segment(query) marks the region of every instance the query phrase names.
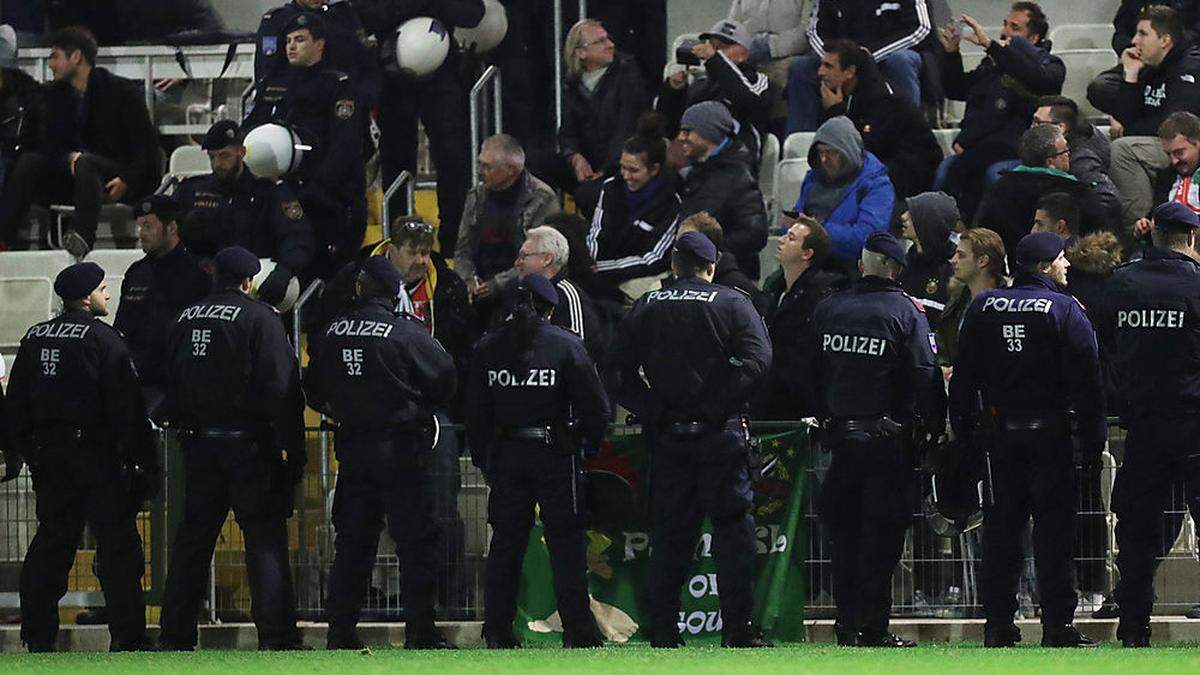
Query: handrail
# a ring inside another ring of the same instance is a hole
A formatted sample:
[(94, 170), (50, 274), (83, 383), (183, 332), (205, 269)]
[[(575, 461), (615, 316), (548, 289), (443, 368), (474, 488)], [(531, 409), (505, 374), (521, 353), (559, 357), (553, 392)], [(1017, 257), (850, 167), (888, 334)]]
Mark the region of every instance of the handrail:
[(384, 193), (381, 207), (382, 229), (383, 239), (388, 239), (390, 235), (390, 226), (391, 222), (390, 211), (390, 200), (401, 187), (407, 186), (406, 193), (406, 204), (408, 215), (415, 212), (415, 176), (410, 172), (404, 169), (396, 178)]
[(494, 91), (492, 100), (494, 133), (501, 133), (503, 129), (503, 120), (501, 99), (502, 95), (502, 72), (497, 66), (493, 65), (487, 68), (472, 87), (469, 98), (471, 139), (471, 185), (478, 183), (478, 166), (475, 160), (478, 156), (482, 142), (480, 130), (481, 106), (479, 100), (479, 94), (484, 91), (488, 84), (492, 82)]
[(293, 307), (293, 329), (294, 349), (297, 360), (298, 368), (300, 364), (302, 350), (301, 347), (301, 328), (302, 324), (301, 320), (302, 310), (304, 306), (320, 289), (324, 287), (324, 282), (320, 279), (315, 279), (299, 297)]

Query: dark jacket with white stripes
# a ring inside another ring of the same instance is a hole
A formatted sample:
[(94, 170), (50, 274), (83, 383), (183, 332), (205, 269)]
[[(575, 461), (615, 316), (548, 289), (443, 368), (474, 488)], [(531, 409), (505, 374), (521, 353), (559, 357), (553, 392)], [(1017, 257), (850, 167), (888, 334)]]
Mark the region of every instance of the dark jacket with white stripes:
[(587, 351), (594, 361), (600, 363), (605, 355), (610, 339), (610, 331), (591, 298), (580, 285), (568, 279), (564, 269), (552, 279), (560, 299), (551, 318), (551, 322), (579, 336), (583, 341)]
[(850, 39), (867, 49), (877, 62), (903, 49), (915, 49), (931, 31), (931, 20), (925, 0), (815, 0), (808, 33), (810, 44), (817, 55), (824, 55), (824, 43), (836, 39)]
[(670, 266), (670, 252), (679, 216), (680, 199), (675, 188), (678, 179), (670, 168), (664, 168), (658, 177), (643, 189), (653, 189), (658, 182), (656, 193), (637, 208), (631, 209), (626, 200), (626, 188), (620, 176), (609, 177), (604, 183), (587, 238), (588, 249), (596, 263), (596, 272), (602, 284), (614, 288), (631, 279), (652, 276), (666, 272)]
[(689, 106), (705, 101), (714, 100), (725, 103), (737, 123), (736, 136), (750, 153), (752, 174), (757, 175), (761, 149), (761, 138), (769, 126), (769, 115), (776, 93), (766, 76), (747, 63), (735, 64), (720, 51), (704, 63), (705, 75), (697, 77), (687, 89), (676, 90), (664, 81), (654, 108), (668, 119), (670, 138), (678, 133), (678, 125), (683, 113)]

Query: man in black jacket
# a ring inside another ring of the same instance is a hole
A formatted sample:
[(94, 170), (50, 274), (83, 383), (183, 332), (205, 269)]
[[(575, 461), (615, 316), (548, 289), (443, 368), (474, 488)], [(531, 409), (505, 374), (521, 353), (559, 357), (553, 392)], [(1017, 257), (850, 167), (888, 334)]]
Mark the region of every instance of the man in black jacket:
[[(933, 190), (942, 190), (957, 198), (962, 213), (973, 214), (983, 191), (982, 179), (988, 166), (998, 162), (1016, 157), (1019, 138), (1028, 127), (1038, 96), (1060, 94), (1065, 77), (1065, 66), (1061, 59), (1050, 54), (1051, 44), (1046, 38), (1049, 28), (1046, 16), (1035, 2), (1016, 2), (1006, 17), (998, 40), (993, 40), (974, 17), (963, 15), (958, 19), (972, 28), (969, 34), (961, 34), (956, 23), (941, 29), (939, 35), (946, 52), (942, 60), (941, 74), (948, 99), (965, 101), (966, 109), (953, 148), (954, 153), (939, 166), (933, 185)], [(960, 44), (963, 38), (988, 52), (980, 65), (969, 73), (964, 72)]]
[(138, 86), (95, 65), (98, 46), (90, 33), (80, 28), (66, 28), (50, 36), (47, 41), (51, 48), (49, 63), (55, 81), (46, 92), (46, 137), (41, 151), (23, 154), (9, 178), (0, 207), (0, 230), (8, 240), (25, 223), (31, 203), (67, 202), (75, 206), (72, 228), (63, 234), (62, 246), (79, 258), (93, 247), (102, 203), (129, 202), (157, 187), (160, 176), (160, 154), (155, 131)]
[(897, 279), (905, 292), (919, 301), (924, 307), (931, 330), (936, 329), (949, 299), (949, 283), (953, 270), (951, 259), (955, 252), (956, 246), (949, 236), (962, 224), (957, 205), (953, 198), (941, 192), (927, 192), (905, 199), (906, 209), (901, 217), (902, 237), (913, 242), (907, 253), (906, 266)]
[[(37, 148), (44, 135), (45, 114), (44, 89), (31, 77), (18, 67), (16, 35), (9, 26), (0, 26), (0, 188), (4, 183), (4, 178), (13, 167), (21, 154)], [(0, 232), (0, 242), (4, 233)]]
[(1123, 130), (1123, 137), (1112, 144), (1111, 175), (1120, 195), (1123, 227), (1130, 228), (1156, 204), (1152, 199), (1154, 174), (1168, 167), (1168, 159), (1155, 136), (1159, 127), (1172, 112), (1200, 110), (1200, 50), (1185, 42), (1182, 23), (1174, 10), (1164, 6), (1149, 6), (1140, 13), (1132, 45), (1121, 52), (1121, 64), (1097, 77), (1088, 87), (1088, 100), (1097, 108), (1110, 115)]
[(766, 245), (767, 231), (766, 215), (761, 193), (747, 166), (746, 151), (734, 137), (734, 120), (725, 104), (714, 101), (705, 101), (690, 107), (681, 118), (679, 140), (691, 163), (681, 193), (680, 219), (705, 210), (720, 222), (724, 231), (727, 250), (734, 255), (743, 271), (753, 279), (759, 278), (758, 252)]
[(1046, 96), (1039, 98), (1033, 119), (1033, 125), (1052, 124), (1058, 126), (1066, 136), (1070, 150), (1069, 172), (1081, 182), (1094, 190), (1097, 198), (1115, 223), (1119, 220), (1120, 201), (1117, 189), (1109, 174), (1111, 151), (1111, 143), (1107, 134), (1079, 117), (1078, 106), (1074, 100), (1063, 96)]
[(223, 30), (223, 22), (209, 0), (45, 0), (44, 4), (51, 29), (56, 30), (71, 26), (82, 26), (89, 29), (102, 45), (117, 45), (132, 42), (160, 44), (165, 36), (190, 31), (201, 33), (215, 33)]
[(1200, 34), (1200, 3), (1196, 0), (1122, 0), (1112, 22), (1114, 30), (1111, 42), (1114, 52), (1119, 56), (1130, 46), (1136, 33), (1140, 15), (1145, 8), (1152, 5), (1163, 5), (1171, 8), (1180, 15), (1184, 30), (1184, 41), (1194, 45)]
[(821, 122), (840, 115), (848, 117), (860, 132), (865, 147), (886, 165), (898, 198), (905, 198), (929, 189), (936, 169), (943, 158), (942, 150), (924, 117), (913, 103), (901, 96), (880, 75), (877, 65), (868, 53), (856, 43), (848, 40), (834, 40), (827, 43), (818, 70), (821, 86)]

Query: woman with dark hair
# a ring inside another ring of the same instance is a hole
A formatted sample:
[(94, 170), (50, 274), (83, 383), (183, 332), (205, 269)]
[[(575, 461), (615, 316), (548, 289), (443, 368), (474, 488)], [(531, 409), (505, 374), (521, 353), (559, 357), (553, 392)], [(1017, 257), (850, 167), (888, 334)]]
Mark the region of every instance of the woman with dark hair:
[(483, 635), (488, 648), (512, 648), (521, 646), (513, 631), (522, 564), (534, 516), (534, 506), (538, 504), (551, 561), (557, 606), (564, 626), (563, 647), (601, 647), (604, 641), (592, 617), (588, 598), (585, 527), (581, 491), (582, 460), (598, 453), (609, 416), (609, 403), (593, 362), (579, 337), (548, 322), (560, 298), (551, 281), (538, 274), (528, 274), (520, 282), (510, 318), (500, 327), (484, 336), (476, 346), (469, 378), (466, 429), (473, 463), (481, 469), (491, 489), (488, 518), (493, 531), (485, 576), (485, 611)]
[(604, 181), (587, 239), (588, 249), (594, 259), (601, 284), (612, 294), (620, 290), (630, 302), (654, 286), (653, 282), (666, 274), (669, 268), (669, 254), (678, 222), (680, 199), (676, 193), (677, 175), (666, 165), (665, 119), (657, 113), (647, 113), (640, 118), (637, 134), (625, 141), (620, 160), (620, 174)]

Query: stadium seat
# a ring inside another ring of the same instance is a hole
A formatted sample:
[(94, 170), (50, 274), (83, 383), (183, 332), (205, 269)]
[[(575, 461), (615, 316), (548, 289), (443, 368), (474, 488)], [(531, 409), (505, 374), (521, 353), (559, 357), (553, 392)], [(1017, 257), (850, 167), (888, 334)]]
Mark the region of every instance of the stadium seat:
[(959, 131), (958, 129), (934, 129), (933, 133), (939, 145), (942, 149), (944, 158), (949, 156), (953, 153), (952, 144)]
[(4, 307), (3, 318), (0, 322), (0, 349), (11, 350), (18, 346), (22, 338), (31, 325), (51, 319), (54, 303), (54, 297), (52, 281), (44, 277), (9, 277), (0, 279), (0, 307)]
[(172, 152), (169, 162), (168, 173), (180, 179), (198, 175), (203, 175), (211, 173), (211, 167), (207, 153), (198, 145), (185, 145), (177, 148)]
[[(774, 230), (769, 237), (766, 246), (759, 252), (760, 270), (760, 285), (780, 268), (780, 264), (776, 257), (776, 252), (780, 237), (780, 235)], [(775, 227), (777, 223), (771, 225)]]
[(1117, 56), (1109, 49), (1089, 49), (1056, 51), (1055, 55), (1061, 58), (1066, 66), (1066, 77), (1063, 88), (1062, 94), (1076, 101), (1079, 107), (1080, 113), (1084, 118), (1102, 118), (1107, 117), (1087, 101), (1087, 88), (1091, 81), (1102, 72), (1111, 68), (1117, 64)]
[(123, 276), (132, 264), (143, 257), (143, 252), (139, 249), (107, 249), (103, 250), (93, 250), (86, 256), (85, 260), (94, 262), (104, 269), (106, 276)]
[(807, 159), (809, 150), (813, 142), (815, 132), (797, 132), (789, 135), (784, 141), (781, 158), (782, 160), (797, 159)]
[(1065, 50), (1092, 49), (1110, 49), (1114, 29), (1111, 24), (1065, 24), (1053, 28), (1048, 35), (1055, 53)]
[(777, 167), (780, 157), (780, 144), (777, 136), (772, 133), (767, 133), (764, 138), (759, 171), (759, 185), (760, 191), (763, 196), (767, 212), (770, 213), (773, 207), (772, 199)]
[[(115, 245), (128, 244), (131, 237), (136, 241), (136, 227), (131, 227), (133, 216), (133, 208), (121, 202), (101, 205), (96, 237), (96, 246), (107, 241)], [(62, 241), (65, 219), (74, 215), (75, 206), (67, 204), (55, 204), (50, 206), (50, 211), (55, 219), (54, 231), (47, 234), (52, 246)]]
[(64, 250), (44, 250), (42, 251), (19, 251), (7, 252), (0, 254), (0, 279), (7, 278), (23, 278), (42, 277), (52, 281), (60, 271), (74, 263), (72, 256)]
[(772, 199), (774, 206), (769, 224), (769, 234), (778, 234), (777, 230), (781, 212), (792, 209), (798, 200), (802, 183), (808, 171), (809, 165), (806, 158), (792, 158), (781, 161), (777, 170), (774, 194)]

